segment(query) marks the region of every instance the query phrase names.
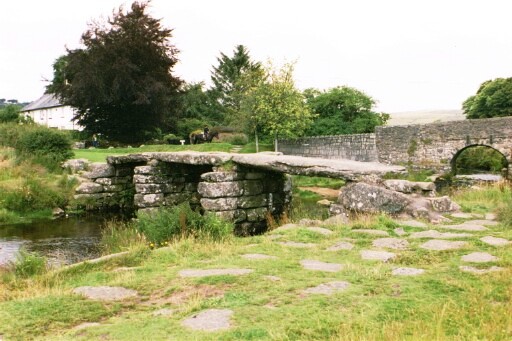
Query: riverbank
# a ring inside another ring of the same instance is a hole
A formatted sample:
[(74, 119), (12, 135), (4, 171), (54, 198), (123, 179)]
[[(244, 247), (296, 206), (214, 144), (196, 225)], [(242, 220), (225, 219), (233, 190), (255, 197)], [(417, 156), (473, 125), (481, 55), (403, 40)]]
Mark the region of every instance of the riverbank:
[(512, 241), (512, 223), (509, 212), (512, 202), (510, 187), (495, 187), (479, 190), (463, 191), (454, 196), (465, 212), (448, 217), (452, 220), (440, 226), (417, 221), (397, 221), (385, 216), (361, 217), (348, 224), (312, 222), (289, 224), (260, 236), (241, 238), (229, 237), (221, 241), (187, 238), (171, 242), (169, 246), (152, 250), (143, 244), (136, 245), (125, 255), (95, 264), (83, 264), (66, 270), (13, 281), (2, 281), (0, 289), (0, 333), (6, 339), (99, 340), (107, 338), (119, 340), (147, 339), (158, 340), (170, 339), (189, 340), (247, 339), (270, 340), (302, 339), (313, 340), (340, 339), (390, 340), (405, 339), (510, 339), (512, 335)]

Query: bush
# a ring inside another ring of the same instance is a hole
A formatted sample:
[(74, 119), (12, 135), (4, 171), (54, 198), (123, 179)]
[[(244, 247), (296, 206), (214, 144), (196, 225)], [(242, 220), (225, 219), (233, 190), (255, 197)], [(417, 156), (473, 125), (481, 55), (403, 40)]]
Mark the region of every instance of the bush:
[(147, 213), (139, 213), (137, 223), (137, 230), (144, 234), (148, 241), (157, 245), (164, 245), (164, 243), (171, 240), (189, 237), (210, 239), (215, 240), (222, 240), (232, 233), (233, 229), (232, 224), (217, 217), (212, 214), (201, 215), (199, 212), (193, 211), (188, 203), (184, 203), (171, 208), (162, 208), (156, 211)]
[(18, 122), (20, 120), (20, 116), (19, 111), (20, 110), (19, 106), (13, 105), (9, 105), (5, 107), (0, 109), (0, 123), (14, 122)]
[(229, 136), (222, 140), (225, 142), (235, 145), (244, 145), (248, 143), (248, 136), (242, 133), (238, 133)]
[(11, 211), (20, 212), (28, 212), (40, 210), (50, 210), (56, 207), (65, 207), (67, 203), (67, 198), (66, 193), (53, 189), (38, 179), (32, 178), (28, 178), (23, 181), (20, 187), (10, 190), (0, 188), (0, 207), (4, 208)]
[(18, 255), (17, 258), (11, 265), (12, 270), (16, 277), (22, 278), (26, 278), (37, 275), (43, 274), (47, 269), (46, 259), (45, 258), (34, 253), (30, 253), (25, 251), (21, 251)]

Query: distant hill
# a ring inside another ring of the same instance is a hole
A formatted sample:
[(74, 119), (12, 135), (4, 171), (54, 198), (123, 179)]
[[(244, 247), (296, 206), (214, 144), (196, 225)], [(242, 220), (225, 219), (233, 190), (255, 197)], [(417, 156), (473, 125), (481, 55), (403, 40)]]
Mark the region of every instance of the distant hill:
[(445, 122), (450, 121), (465, 120), (465, 117), (462, 110), (423, 110), (419, 111), (399, 112), (389, 114), (391, 115), (390, 119), (387, 124), (388, 126), (397, 125), (422, 124), (438, 122)]

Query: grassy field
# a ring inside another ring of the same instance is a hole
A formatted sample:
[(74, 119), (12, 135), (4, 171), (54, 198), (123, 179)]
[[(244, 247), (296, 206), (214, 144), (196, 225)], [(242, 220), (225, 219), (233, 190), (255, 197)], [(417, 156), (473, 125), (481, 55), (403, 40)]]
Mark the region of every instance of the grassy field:
[[(3, 278), (0, 285), (0, 335), (8, 340), (273, 340), (512, 340), (512, 246), (493, 247), (479, 240), (483, 235), (512, 239), (512, 226), (503, 223), (489, 227), (488, 231), (473, 232), (463, 249), (448, 251), (429, 251), (418, 247), (427, 240), (402, 237), (410, 242), (407, 250), (395, 251), (398, 257), (387, 263), (360, 259), (360, 251), (373, 249), (372, 242), (377, 236), (357, 233), (352, 230), (364, 228), (386, 231), (393, 237), (398, 223), (385, 216), (361, 217), (348, 225), (327, 226), (333, 233), (326, 236), (302, 226), (290, 229), (272, 231), (264, 235), (245, 238), (230, 237), (222, 242), (188, 239), (176, 241), (168, 247), (152, 250), (140, 245), (125, 256), (98, 264), (87, 264), (66, 270), (23, 279)], [(510, 188), (494, 188), (486, 190), (458, 193), (456, 198), (466, 212), (485, 213), (499, 205), (512, 203)], [(183, 320), (209, 308), (232, 309), (231, 329), (214, 332), (192, 331), (181, 324)], [(138, 297), (122, 301), (104, 302), (90, 300), (71, 294), (72, 289), (81, 286), (104, 286), (124, 286), (138, 291)], [(460, 257), (474, 251), (488, 252), (498, 257), (497, 262), (474, 265), (482, 269), (496, 264), (505, 270), (479, 275), (462, 272), (459, 265), (472, 265), (462, 261)], [(241, 276), (222, 275), (199, 278), (183, 278), (178, 273), (185, 269), (214, 269), (239, 268), (253, 269), (252, 273)], [(305, 289), (332, 281), (345, 281), (350, 283), (345, 291), (330, 296), (303, 293)], [(301, 266), (302, 259), (342, 264), (341, 272), (330, 272), (307, 270)], [(418, 276), (393, 276), (390, 271), (399, 267), (412, 267), (424, 269), (425, 273)], [(355, 246), (352, 250), (329, 251), (325, 249), (341, 241), (350, 242)], [(296, 248), (280, 244), (286, 241), (313, 243), (312, 248)], [(241, 256), (255, 253), (277, 257), (264, 260), (250, 260)], [(84, 322), (99, 322), (96, 326), (78, 330), (73, 328)], [(154, 316), (155, 312), (163, 308), (173, 309), (170, 316)], [(498, 210), (500, 219), (511, 215), (505, 206)], [(406, 225), (402, 228), (408, 233), (423, 230)], [(463, 221), (454, 217), (454, 223)]]

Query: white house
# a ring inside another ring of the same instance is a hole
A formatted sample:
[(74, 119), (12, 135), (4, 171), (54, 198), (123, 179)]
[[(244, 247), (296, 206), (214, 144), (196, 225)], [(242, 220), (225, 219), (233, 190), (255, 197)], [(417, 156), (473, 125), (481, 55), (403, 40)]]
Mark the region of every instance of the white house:
[(32, 118), (34, 122), (52, 128), (56, 128), (60, 130), (82, 130), (83, 128), (72, 120), (77, 110), (69, 106), (61, 104), (55, 96), (51, 94), (45, 94), (40, 98), (24, 107), (21, 110), (21, 114)]

